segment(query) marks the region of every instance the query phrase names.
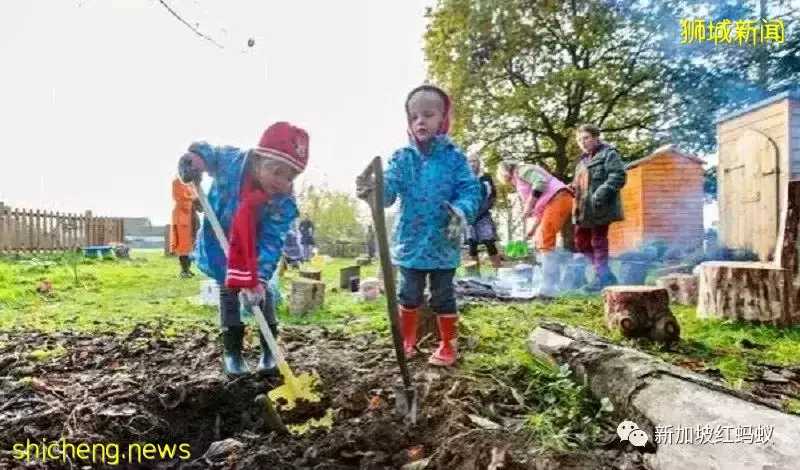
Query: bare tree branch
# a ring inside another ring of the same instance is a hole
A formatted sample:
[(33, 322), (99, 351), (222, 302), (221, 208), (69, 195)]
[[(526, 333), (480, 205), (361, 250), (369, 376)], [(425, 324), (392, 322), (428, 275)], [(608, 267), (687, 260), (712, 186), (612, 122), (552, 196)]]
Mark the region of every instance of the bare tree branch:
[(186, 21), (178, 14), (163, 0), (157, 0), (163, 6), (176, 18), (185, 25), (197, 35), (202, 38), (212, 43), (221, 49), (225, 47), (218, 43), (212, 38), (204, 34), (197, 29)]

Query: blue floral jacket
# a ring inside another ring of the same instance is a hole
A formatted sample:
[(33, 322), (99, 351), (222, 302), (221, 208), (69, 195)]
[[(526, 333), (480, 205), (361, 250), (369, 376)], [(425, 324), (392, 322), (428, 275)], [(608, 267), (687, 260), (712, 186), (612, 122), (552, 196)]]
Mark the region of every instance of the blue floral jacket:
[(454, 243), (448, 239), (446, 230), (450, 216), (445, 204), (449, 202), (464, 213), (468, 224), (472, 224), (481, 201), (480, 186), (470, 168), (462, 151), (445, 135), (435, 137), (428, 155), (423, 154), (414, 143), (395, 151), (384, 172), (384, 206), (391, 207), (396, 200), (400, 200), (399, 212), (392, 238), (392, 256), (394, 264), (406, 268), (423, 270), (444, 269), (456, 269), (461, 263), (460, 243)]

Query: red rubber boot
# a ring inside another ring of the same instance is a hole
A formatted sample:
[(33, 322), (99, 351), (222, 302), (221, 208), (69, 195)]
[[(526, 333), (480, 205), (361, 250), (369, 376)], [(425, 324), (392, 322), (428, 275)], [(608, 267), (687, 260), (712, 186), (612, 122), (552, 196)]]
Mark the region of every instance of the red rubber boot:
[(440, 336), (440, 344), (438, 348), (430, 357), (428, 362), (433, 365), (438, 366), (452, 366), (456, 362), (458, 357), (457, 348), (457, 339), (456, 335), (458, 318), (457, 314), (438, 314), (437, 320)]
[(408, 308), (401, 305), (399, 307), (400, 326), (403, 338), (403, 343), (405, 356), (409, 359), (414, 357), (415, 353), (415, 347), (417, 339), (417, 330), (418, 308)]

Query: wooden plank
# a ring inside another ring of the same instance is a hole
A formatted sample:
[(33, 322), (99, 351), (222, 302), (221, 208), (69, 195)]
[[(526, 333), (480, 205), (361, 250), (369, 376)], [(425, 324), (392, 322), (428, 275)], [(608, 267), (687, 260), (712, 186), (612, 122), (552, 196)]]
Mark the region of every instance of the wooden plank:
[(721, 123), (717, 125), (718, 134), (729, 132), (746, 127), (750, 127), (754, 125), (758, 125), (762, 122), (767, 121), (776, 117), (785, 117), (788, 113), (788, 100), (783, 100), (764, 107), (747, 114), (725, 122)]

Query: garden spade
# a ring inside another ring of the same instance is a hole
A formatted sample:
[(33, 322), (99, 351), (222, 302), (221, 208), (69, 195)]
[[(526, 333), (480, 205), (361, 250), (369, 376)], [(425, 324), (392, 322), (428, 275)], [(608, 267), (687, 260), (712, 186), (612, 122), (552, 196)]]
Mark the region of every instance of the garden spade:
[[(261, 331), (284, 379), (284, 384), (271, 390), (268, 395), (276, 404), (279, 409), (290, 410), (296, 408), (298, 401), (303, 400), (313, 403), (322, 401), (316, 390), (319, 378), (316, 374), (302, 373), (296, 376), (292, 371), (284, 357), (259, 306), (253, 306), (252, 310)], [(204, 215), (208, 220), (226, 256), (229, 256), (229, 244), (226, 236), (203, 190), (197, 182), (193, 182), (193, 188), (204, 210)], [(315, 427), (330, 427), (332, 423), (332, 413), (330, 409), (323, 418), (307, 420), (304, 424), (289, 426), (289, 430), (297, 434), (301, 434)], [(272, 405), (268, 403), (268, 415), (278, 416), (271, 412)]]
[(360, 176), (361, 179), (374, 178), (374, 189), (368, 196), (367, 201), (371, 210), (375, 235), (379, 251), (379, 258), (384, 281), (387, 300), (387, 306), (395, 352), (403, 383), (403, 387), (395, 391), (397, 411), (403, 415), (407, 416), (412, 424), (416, 423), (416, 419), (418, 407), (418, 392), (412, 385), (404, 351), (402, 338), (399, 325), (397, 300), (396, 296), (394, 274), (391, 264), (383, 201), (384, 193), (383, 169), (380, 156), (376, 156)]

